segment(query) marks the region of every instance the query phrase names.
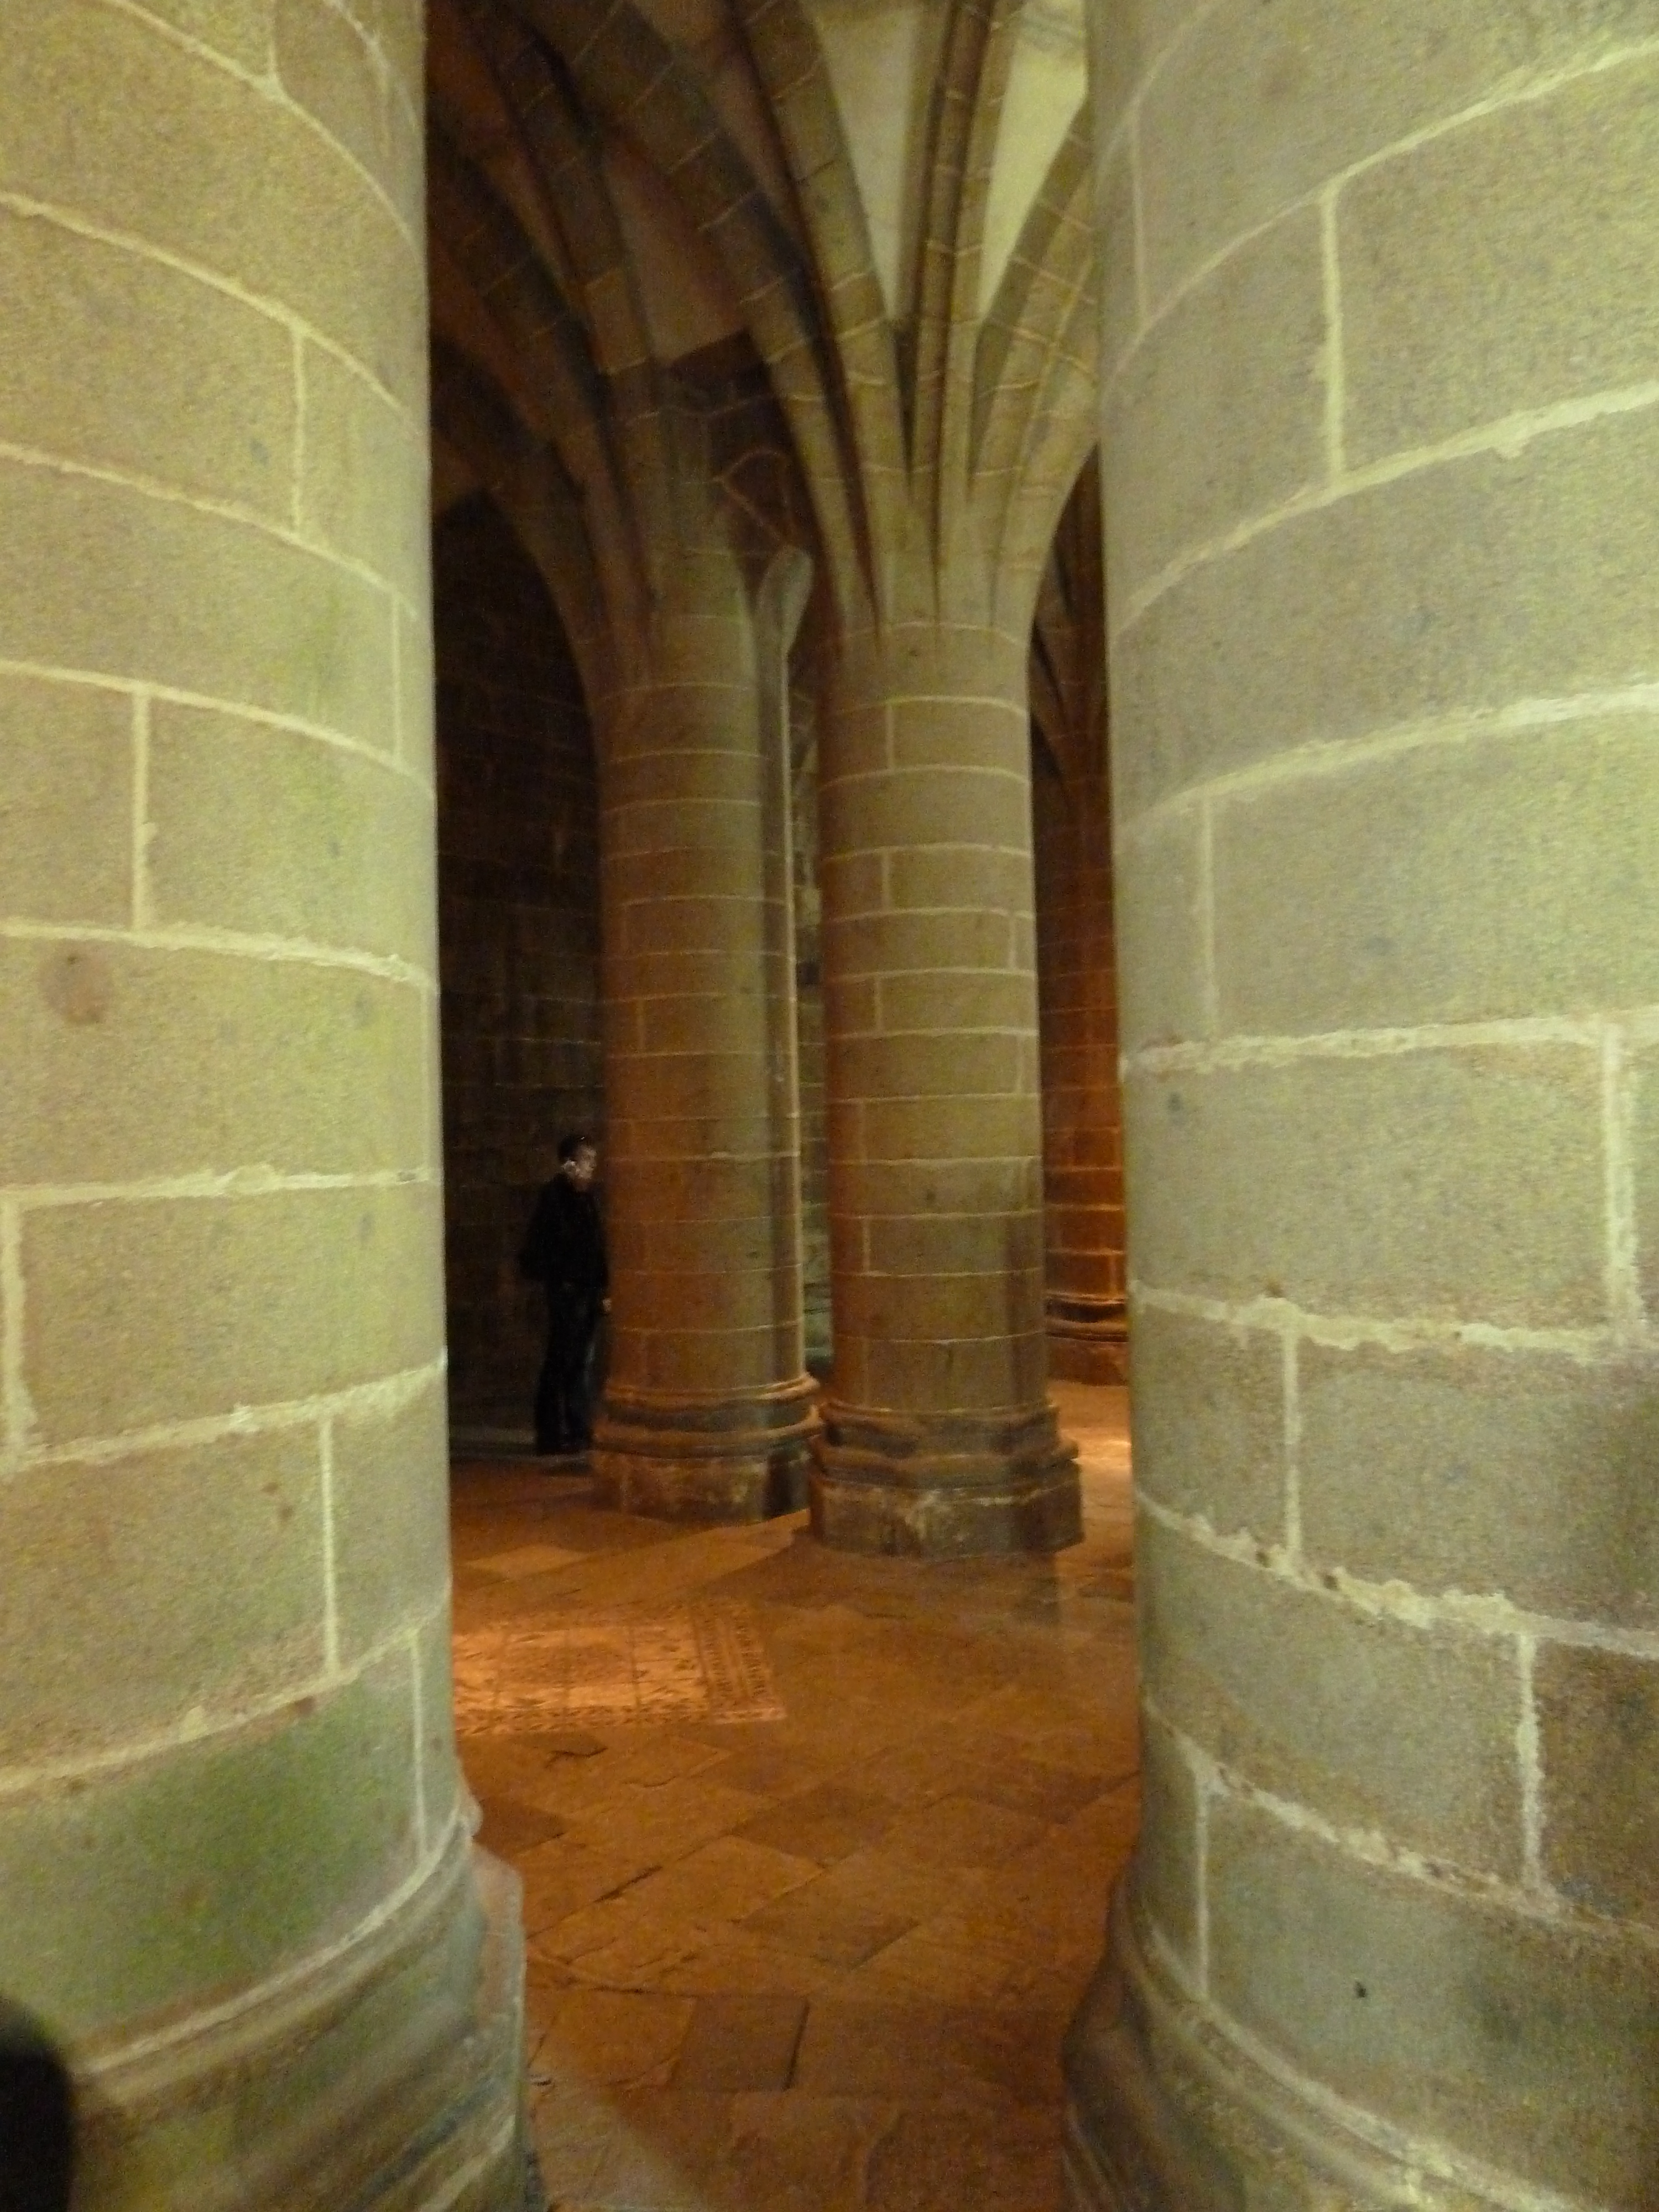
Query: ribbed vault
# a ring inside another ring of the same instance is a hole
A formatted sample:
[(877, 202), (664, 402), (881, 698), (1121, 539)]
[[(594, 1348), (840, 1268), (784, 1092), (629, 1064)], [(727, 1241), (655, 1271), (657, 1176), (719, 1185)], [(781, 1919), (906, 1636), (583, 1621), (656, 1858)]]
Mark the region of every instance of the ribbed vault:
[(987, 214), (998, 177), (1002, 101), (1023, 31), (1020, 0), (953, 0), (943, 11), (939, 66), (914, 157), (919, 178), (899, 298), (888, 308), (848, 134), (895, 126), (893, 118), (843, 112), (814, 13), (800, 0), (434, 0), (430, 37), (432, 313), (440, 353), (434, 412), (439, 437), (496, 494), (546, 569), (549, 535), (578, 535), (548, 577), (581, 652), (598, 607), (623, 636), (649, 617), (653, 561), (674, 538), (675, 441), (688, 386), (704, 404), (703, 355), (719, 362), (729, 433), (738, 431), (734, 388), (750, 373), (745, 450), (726, 455), (746, 531), (769, 543), (808, 543), (844, 617), (908, 612), (921, 576), (979, 578), (978, 595), (1031, 597), (1066, 495), (1091, 441), (1094, 313), (1085, 116), (1076, 116), (1031, 200), (981, 313)]

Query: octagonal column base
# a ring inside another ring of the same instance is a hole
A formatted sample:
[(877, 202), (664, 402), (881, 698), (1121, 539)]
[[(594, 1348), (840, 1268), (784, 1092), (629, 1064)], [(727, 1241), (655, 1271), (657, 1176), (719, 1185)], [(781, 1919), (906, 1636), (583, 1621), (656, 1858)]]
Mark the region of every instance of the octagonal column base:
[(824, 1402), (823, 1428), (814, 1442), (810, 1495), (813, 1532), (830, 1547), (867, 1553), (942, 1557), (1053, 1553), (1081, 1540), (1081, 1509), (1076, 1449), (1060, 1437), (1053, 1407), (936, 1415), (904, 1414), (852, 1406), (830, 1398)]
[(592, 1460), (598, 1502), (638, 1515), (694, 1523), (750, 1523), (798, 1510), (806, 1503), (807, 1454), (817, 1425), (817, 1384), (805, 1375), (783, 1383), (700, 1397), (619, 1386), (608, 1390), (603, 1415), (596, 1426)]

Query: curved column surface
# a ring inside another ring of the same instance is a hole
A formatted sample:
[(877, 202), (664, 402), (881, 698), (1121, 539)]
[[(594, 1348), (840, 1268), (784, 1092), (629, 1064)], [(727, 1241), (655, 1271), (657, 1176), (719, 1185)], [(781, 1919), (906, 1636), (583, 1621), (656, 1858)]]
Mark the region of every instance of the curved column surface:
[(434, 974), (418, 5), (342, 9), (317, 0), (186, 10), (41, 2), (0, 41), (0, 250), (10, 327), (0, 380), (0, 1987), (65, 2044), (81, 2088), (88, 2207), (506, 2206), (519, 2189), (517, 1914), (508, 1877), (473, 1872), (450, 1735)]
[(834, 1363), (811, 1491), (814, 1527), (828, 1542), (851, 1549), (945, 1554), (1058, 1548), (1079, 1534), (1077, 1468), (1046, 1399), (1042, 1175), (1025, 641), (981, 627), (897, 623), (840, 639), (820, 719), (823, 945), (829, 1085), (830, 1232), (835, 1320)]
[(1425, 9), (1101, 3), (1096, 9), (1108, 312), (1105, 461), (1147, 1780), (1146, 1826), (1101, 1977), (1071, 2039), (1073, 2201), (1115, 2207), (1644, 2207), (1654, 2202), (1659, 2038), (1659, 1877), (1650, 1770), (1659, 1726), (1654, 1324), (1659, 1280), (1659, 969), (1650, 894), (1659, 785), (1652, 287), (1659, 45), (1644, 10), (1544, 7)]
[(612, 1318), (611, 1368), (593, 1456), (602, 1494), (634, 1511), (695, 1519), (751, 1521), (800, 1505), (817, 1388), (804, 1370), (799, 1235), (799, 1112), (790, 916), (790, 842), (781, 651), (767, 653), (738, 565), (723, 553), (685, 554), (674, 605), (658, 611), (644, 673), (606, 698), (599, 711), (602, 935)]

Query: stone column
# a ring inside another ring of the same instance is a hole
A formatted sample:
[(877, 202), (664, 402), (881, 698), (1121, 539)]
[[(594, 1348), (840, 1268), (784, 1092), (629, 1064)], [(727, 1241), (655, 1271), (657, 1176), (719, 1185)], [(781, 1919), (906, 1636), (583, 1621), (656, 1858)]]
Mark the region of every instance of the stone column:
[(1134, 1330), (1147, 1815), (1102, 1974), (1071, 2042), (1073, 2201), (1115, 2207), (1647, 2207), (1655, 2202), (1659, 2063), (1659, 1508), (1655, 1484), (1659, 1220), (1659, 959), (1653, 926), (1653, 854), (1659, 827), (1659, 424), (1650, 259), (1659, 209), (1659, 41), (1646, 9), (1343, 7), (1163, 7), (1103, 0), (1097, 13), (1108, 319), (1105, 471)]
[(1046, 1302), (1050, 1373), (1093, 1383), (1121, 1383), (1127, 1376), (1121, 1089), (1119, 1079), (1109, 815), (1103, 733), (1095, 731), (1092, 757), (1063, 774), (1033, 733), (1033, 800), (1046, 1231)]
[(820, 724), (823, 932), (830, 1101), (834, 1361), (811, 1492), (814, 1526), (830, 1543), (860, 1550), (940, 1553), (1054, 1549), (1079, 1534), (1077, 1469), (1046, 1400), (1042, 1199), (1025, 639), (978, 627), (898, 623), (842, 636), (834, 652)]
[(9, 303), (0, 400), (0, 1984), (65, 2045), (80, 2083), (88, 2207), (507, 2206), (520, 2186), (516, 1912), (507, 1877), (476, 1878), (450, 1737), (434, 968), (418, 5), (352, 12), (314, 0), (213, 9), (39, 3), (0, 40), (0, 285)]
[(817, 1388), (804, 1369), (788, 794), (784, 711), (787, 644), (754, 609), (736, 560), (714, 548), (687, 551), (641, 655), (643, 669), (598, 703), (601, 819), (602, 951), (613, 1304), (611, 1371), (593, 1455), (602, 1494), (632, 1510), (692, 1519), (753, 1520), (801, 1504)]

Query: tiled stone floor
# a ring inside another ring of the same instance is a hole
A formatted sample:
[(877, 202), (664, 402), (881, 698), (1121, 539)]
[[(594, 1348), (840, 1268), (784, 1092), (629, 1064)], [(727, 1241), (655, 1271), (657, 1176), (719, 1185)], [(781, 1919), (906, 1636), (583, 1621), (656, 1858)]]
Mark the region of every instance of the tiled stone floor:
[(529, 1943), (530, 2096), (543, 2172), (553, 2205), (592, 2212), (1058, 2212), (1060, 2034), (1099, 1953), (1107, 1890), (1132, 1844), (1138, 1809), (1125, 1394), (1058, 1384), (1054, 1393), (1084, 1461), (1086, 1541), (1054, 1560), (927, 1565), (826, 1553), (795, 1517), (756, 1528), (693, 1532), (593, 1510), (582, 1480), (506, 1462), (457, 1468), (453, 1512), (463, 1762), (484, 1813), (483, 1839), (522, 1875)]

